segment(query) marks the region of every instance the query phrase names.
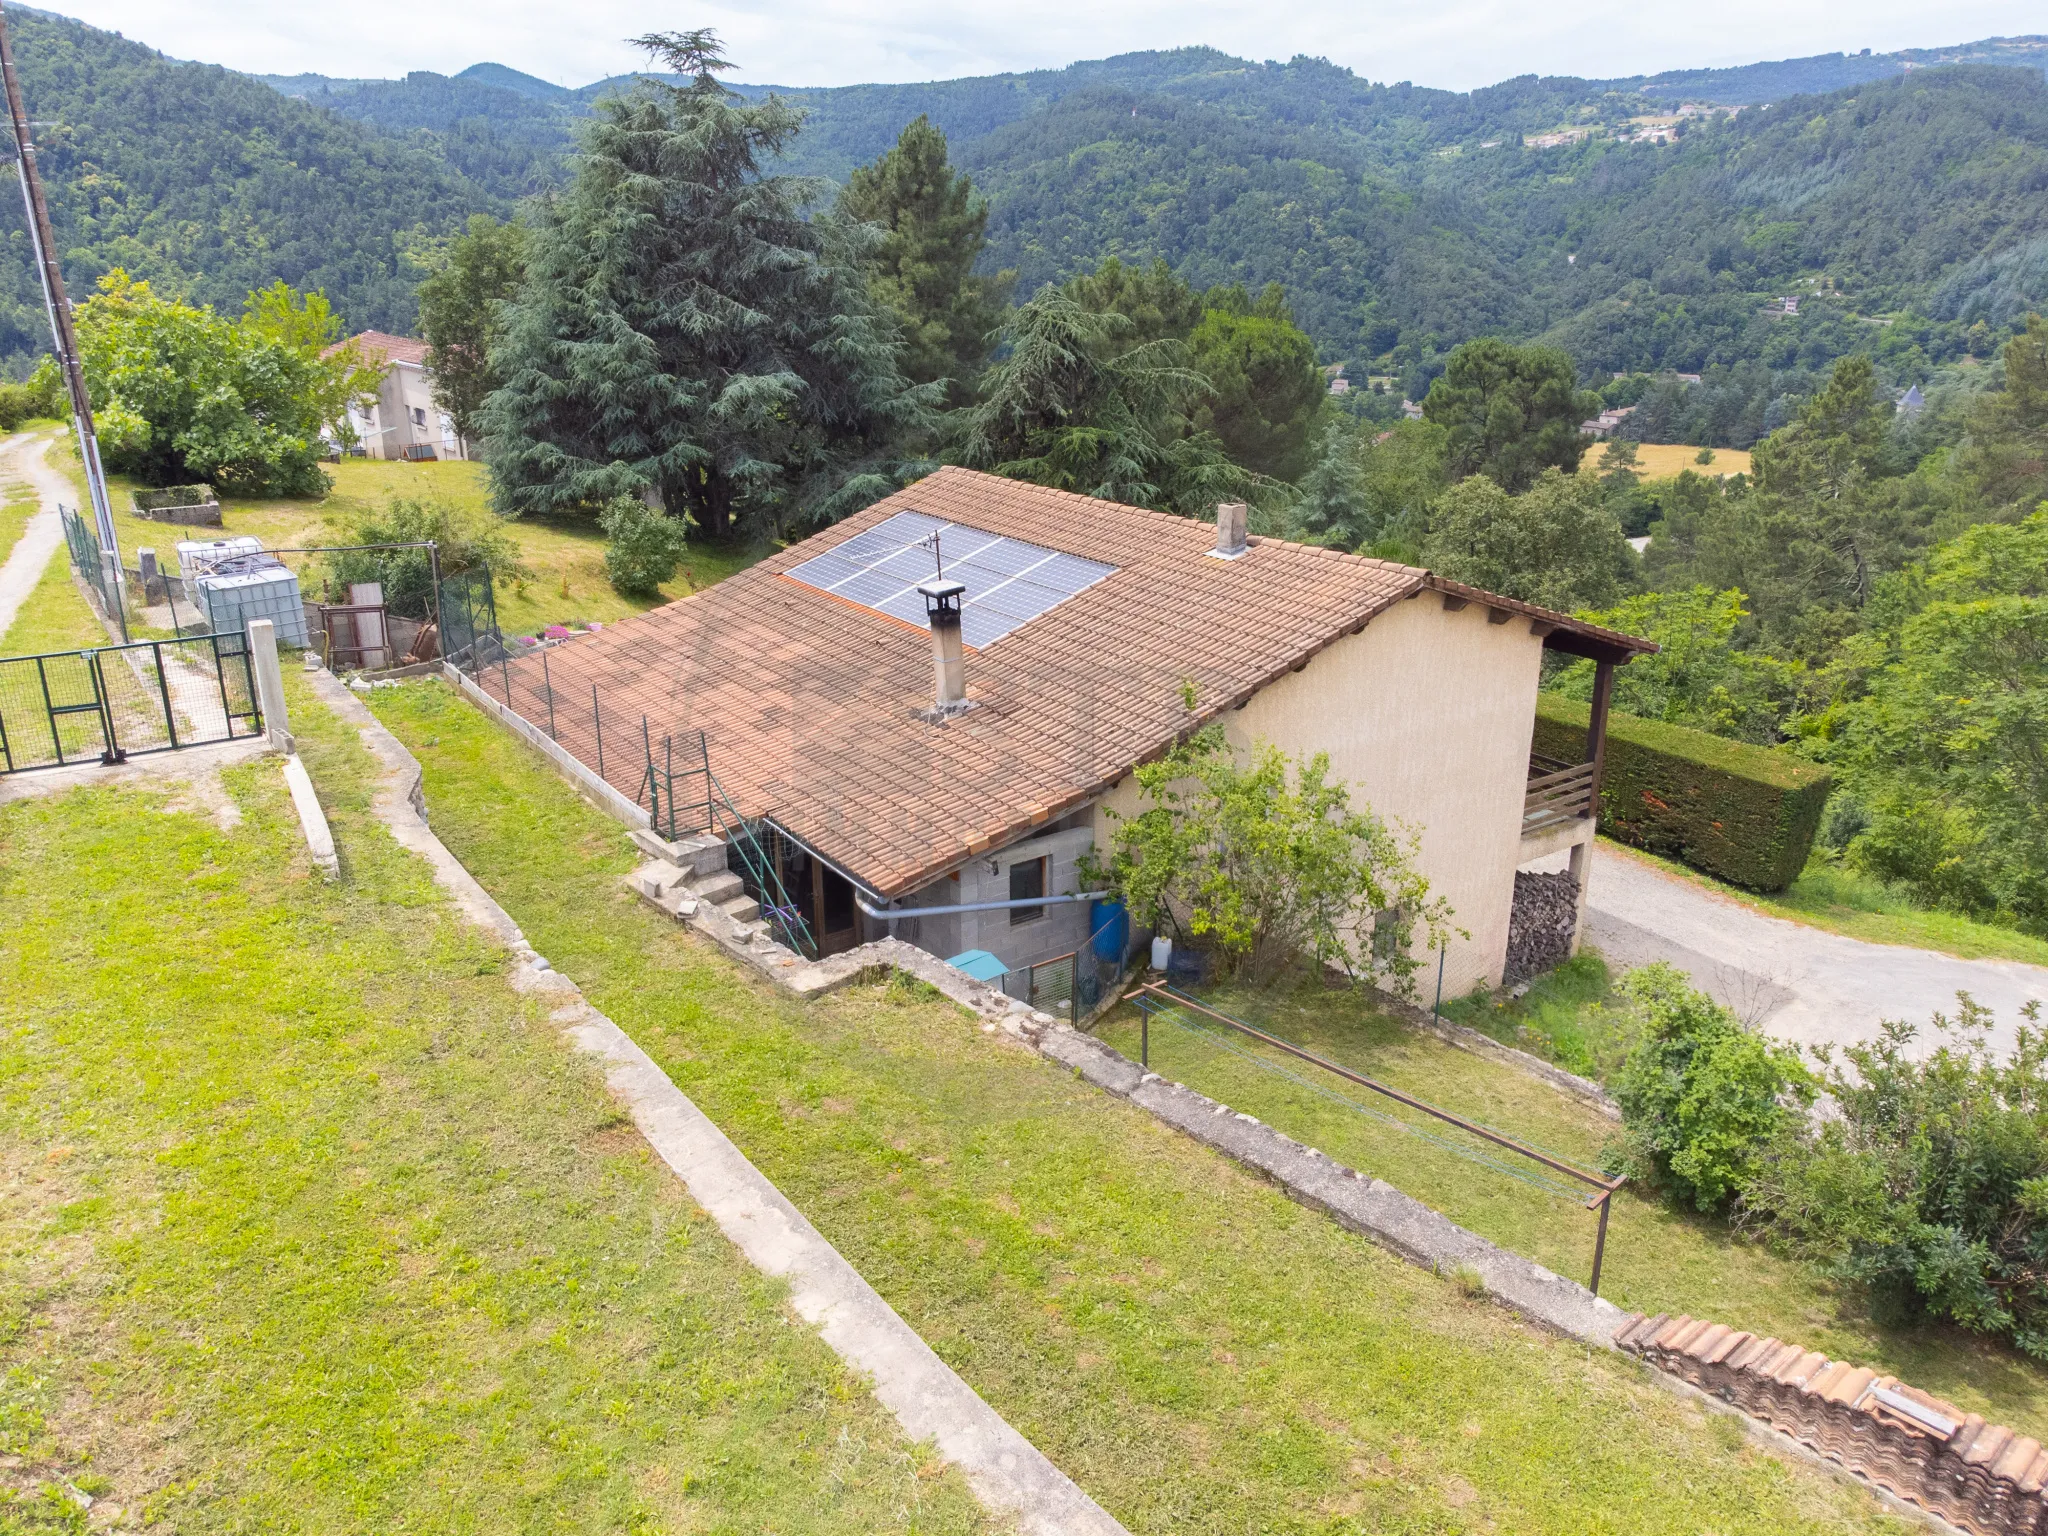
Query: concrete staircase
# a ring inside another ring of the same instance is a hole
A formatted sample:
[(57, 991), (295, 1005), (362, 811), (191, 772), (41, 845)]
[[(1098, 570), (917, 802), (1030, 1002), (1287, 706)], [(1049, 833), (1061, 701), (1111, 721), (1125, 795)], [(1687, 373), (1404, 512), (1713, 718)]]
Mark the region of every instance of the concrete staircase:
[(699, 904), (714, 907), (738, 924), (749, 925), (759, 922), (760, 905), (744, 893), (742, 879), (727, 868), (727, 844), (708, 832), (672, 841), (644, 829), (632, 832), (633, 842), (651, 858), (630, 877), (634, 888), (646, 900), (678, 919), (692, 915)]

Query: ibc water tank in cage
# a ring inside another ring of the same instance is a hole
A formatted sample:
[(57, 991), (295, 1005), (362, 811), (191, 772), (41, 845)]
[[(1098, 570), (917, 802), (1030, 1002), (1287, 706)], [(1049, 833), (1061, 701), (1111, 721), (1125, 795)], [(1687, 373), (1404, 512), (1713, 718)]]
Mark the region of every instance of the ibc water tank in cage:
[(215, 634), (241, 633), (251, 619), (269, 619), (273, 624), (278, 645), (303, 648), (309, 645), (309, 634), (297, 576), (279, 563), (267, 567), (228, 574), (204, 575), (197, 580), (197, 600)]

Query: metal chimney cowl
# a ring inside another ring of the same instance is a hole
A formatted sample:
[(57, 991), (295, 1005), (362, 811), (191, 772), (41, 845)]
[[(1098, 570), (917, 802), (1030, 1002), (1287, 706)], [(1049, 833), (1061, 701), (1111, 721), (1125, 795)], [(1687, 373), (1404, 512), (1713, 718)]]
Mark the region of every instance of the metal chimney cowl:
[(1218, 503), (1216, 517), (1217, 535), (1215, 547), (1207, 553), (1214, 558), (1233, 560), (1247, 553), (1247, 504), (1240, 502)]
[(929, 710), (917, 712), (931, 723), (941, 723), (973, 707), (965, 694), (964, 653), (961, 626), (961, 600), (967, 588), (957, 579), (938, 577), (920, 584), (918, 591), (924, 599), (932, 637), (935, 675), (935, 705)]

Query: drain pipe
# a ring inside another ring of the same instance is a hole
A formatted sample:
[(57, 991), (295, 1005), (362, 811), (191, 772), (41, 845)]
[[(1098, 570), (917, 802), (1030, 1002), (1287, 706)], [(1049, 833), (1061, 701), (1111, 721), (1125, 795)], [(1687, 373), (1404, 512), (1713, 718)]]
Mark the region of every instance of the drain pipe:
[(906, 908), (876, 908), (856, 893), (856, 903), (865, 915), (894, 924), (899, 919), (983, 911), (1015, 909), (1097, 900), (1110, 895), (1106, 890), (1073, 894), (985, 902)]

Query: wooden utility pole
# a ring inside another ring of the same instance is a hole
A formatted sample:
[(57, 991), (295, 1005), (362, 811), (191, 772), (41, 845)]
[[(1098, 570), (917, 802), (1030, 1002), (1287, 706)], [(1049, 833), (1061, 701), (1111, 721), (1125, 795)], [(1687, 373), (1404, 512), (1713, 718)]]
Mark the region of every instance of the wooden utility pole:
[(71, 308), (62, 277), (30, 132), (30, 124), (18, 80), (6, 24), (4, 0), (0, 0), (0, 67), (17, 153), (17, 166), (32, 244), (43, 288), (57, 362), (65, 378), (102, 551), (118, 556), (118, 545), (86, 387), (72, 323)]

